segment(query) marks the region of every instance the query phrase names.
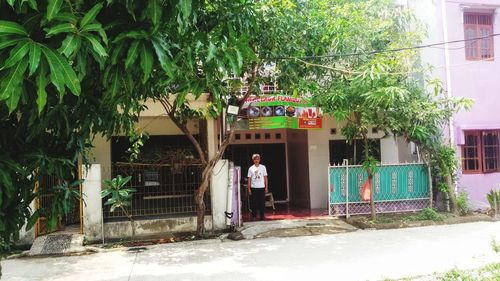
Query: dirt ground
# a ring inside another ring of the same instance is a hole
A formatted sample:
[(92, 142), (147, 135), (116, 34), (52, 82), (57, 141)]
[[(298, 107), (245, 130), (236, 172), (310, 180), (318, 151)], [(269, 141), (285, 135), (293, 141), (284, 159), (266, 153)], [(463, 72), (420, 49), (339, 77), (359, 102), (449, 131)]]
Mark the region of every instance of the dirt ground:
[(448, 213), (439, 213), (440, 217), (434, 220), (430, 219), (422, 219), (419, 212), (414, 213), (402, 213), (382, 214), (378, 214), (376, 220), (372, 221), (370, 216), (353, 216), (346, 218), (346, 222), (360, 229), (389, 229), (424, 226), (435, 225), (456, 224), (483, 221), (494, 221), (498, 220), (488, 215), (479, 213), (474, 213), (464, 216), (458, 216)]

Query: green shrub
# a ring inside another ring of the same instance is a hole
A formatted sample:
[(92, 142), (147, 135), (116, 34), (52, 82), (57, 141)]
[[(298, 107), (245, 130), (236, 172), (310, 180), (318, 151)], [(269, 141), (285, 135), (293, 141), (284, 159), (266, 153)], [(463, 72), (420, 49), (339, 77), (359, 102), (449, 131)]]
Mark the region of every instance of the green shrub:
[(492, 189), (486, 196), (494, 215), (499, 215), (500, 213), (500, 190), (498, 190)]
[(454, 269), (447, 272), (443, 275), (438, 277), (437, 280), (442, 281), (458, 281), (456, 280), (465, 281), (475, 281), (478, 279), (469, 272), (465, 271), (456, 269)]
[(445, 218), (434, 209), (432, 208), (426, 208), (422, 210), (422, 211), (417, 217), (418, 220), (424, 220), (441, 221)]
[(457, 203), (460, 215), (464, 216), (470, 213), (471, 211), (468, 195), (465, 191), (461, 191), (463, 192), (460, 192), (457, 198)]
[(500, 244), (493, 238), (491, 243), (492, 247), (492, 248), (496, 253), (500, 253)]

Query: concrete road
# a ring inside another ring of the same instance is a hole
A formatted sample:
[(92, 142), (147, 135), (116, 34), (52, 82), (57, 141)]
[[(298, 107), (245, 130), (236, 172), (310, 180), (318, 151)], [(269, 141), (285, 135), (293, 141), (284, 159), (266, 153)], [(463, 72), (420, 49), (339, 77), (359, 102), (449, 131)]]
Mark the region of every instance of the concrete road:
[(68, 280), (72, 281), (85, 280), (109, 280), (113, 281), (132, 280), (140, 281), (153, 280), (191, 280), (195, 281), (208, 280), (220, 281), (229, 280), (287, 280), (376, 280), (424, 275), (447, 271), (455, 267), (462, 269), (476, 268), (486, 264), (500, 262), (500, 254), (494, 252), (491, 245), (493, 239), (500, 243), (500, 222), (479, 222), (457, 225), (435, 226), (390, 230), (363, 230), (341, 234), (288, 238), (266, 238), (233, 242), (207, 241), (195, 243), (182, 243), (151, 246), (143, 252), (131, 252), (123, 250), (117, 250), (83, 256), (40, 258), (11, 259), (2, 262), (4, 273), (3, 280), (17, 281), (22, 280)]

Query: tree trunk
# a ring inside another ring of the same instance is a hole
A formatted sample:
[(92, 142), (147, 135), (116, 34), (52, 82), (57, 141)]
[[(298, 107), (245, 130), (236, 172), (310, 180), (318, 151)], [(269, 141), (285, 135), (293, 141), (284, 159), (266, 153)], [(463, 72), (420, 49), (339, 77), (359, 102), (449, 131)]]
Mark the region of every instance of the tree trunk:
[(446, 178), (446, 182), (448, 186), (448, 193), (450, 202), (451, 212), (456, 215), (460, 214), (459, 213), (458, 209), (458, 205), (454, 187), (451, 175), (447, 175)]
[(370, 195), (370, 199), (371, 217), (372, 221), (375, 221), (376, 219), (376, 212), (374, 200), (374, 190), (372, 184), (372, 174), (371, 170), (368, 170), (368, 179), (371, 189)]
[(132, 233), (132, 237), (131, 238), (133, 243), (135, 240), (135, 221), (133, 219), (132, 215), (129, 214), (124, 207), (121, 206), (122, 211), (123, 211), (129, 220), (131, 224)]
[[(195, 147), (196, 150), (204, 167), (202, 174), (201, 184), (196, 191), (194, 196), (197, 216), (197, 228), (196, 232), (198, 236), (203, 236), (205, 233), (204, 221), (205, 215), (205, 210), (204, 195), (209, 186), (210, 181), (213, 169), (219, 160), (223, 157), (225, 150), (234, 136), (237, 123), (237, 119), (236, 117), (230, 128), (229, 134), (226, 134), (223, 141), (218, 149), (217, 153), (207, 161), (205, 155), (199, 142), (194, 137), (185, 124), (180, 121), (175, 114), (177, 107), (175, 101), (172, 106), (168, 100), (163, 98), (160, 102), (173, 122), (188, 138)], [(248, 90), (239, 101), (239, 108), (240, 110), (245, 101), (252, 93), (252, 86), (256, 79), (258, 65), (253, 65), (251, 76), (248, 81)]]
[[(368, 182), (371, 190), (370, 193), (370, 199), (371, 217), (372, 221), (376, 221), (376, 212), (374, 200), (374, 190), (372, 184), (372, 172), (371, 168), (367, 168), (368, 178)], [(369, 154), (369, 149), (368, 138), (365, 132), (363, 135), (364, 147), (365, 161), (367, 161), (370, 155)]]

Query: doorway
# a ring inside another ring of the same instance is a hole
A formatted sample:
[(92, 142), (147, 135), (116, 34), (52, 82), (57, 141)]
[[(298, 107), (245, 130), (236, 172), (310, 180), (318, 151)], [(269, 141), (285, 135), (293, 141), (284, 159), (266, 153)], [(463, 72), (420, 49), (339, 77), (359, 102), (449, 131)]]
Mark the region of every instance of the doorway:
[(285, 202), (289, 200), (287, 182), (286, 152), (284, 143), (275, 143), (271, 144), (238, 144), (229, 146), (225, 153), (225, 158), (234, 162), (235, 166), (240, 166), (242, 171), (241, 184), (246, 186), (247, 178), (247, 171), (252, 164), (251, 157), (254, 154), (260, 154), (261, 158), (261, 163), (266, 166), (268, 174), (269, 188), (269, 192), (273, 193), (274, 200), (280, 202)]

